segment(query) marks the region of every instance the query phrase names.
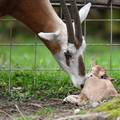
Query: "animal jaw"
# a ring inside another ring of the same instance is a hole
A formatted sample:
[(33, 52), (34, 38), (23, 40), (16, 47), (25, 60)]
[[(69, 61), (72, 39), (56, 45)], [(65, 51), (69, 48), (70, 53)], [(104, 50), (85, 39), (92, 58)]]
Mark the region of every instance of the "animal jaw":
[[(70, 39), (71, 34), (70, 36), (69, 31), (70, 31), (68, 25), (64, 23), (62, 25), (56, 32), (50, 33), (45, 33), (41, 32), (37, 34), (43, 39), (52, 43), (53, 40), (59, 44), (60, 46), (60, 50), (54, 53), (53, 56), (54, 56), (56, 60), (63, 69), (65, 71), (68, 73), (72, 81), (74, 86), (78, 88), (80, 88), (81, 85), (84, 84), (85, 80), (85, 68), (83, 60), (83, 53), (85, 49), (86, 45), (86, 43), (83, 36), (78, 35), (82, 42), (81, 44), (79, 40), (75, 35), (77, 34), (76, 31), (77, 31), (75, 27), (76, 27), (76, 23), (74, 21), (71, 25), (72, 28), (73, 26), (73, 35)], [(79, 12), (79, 18), (81, 19), (78, 21), (82, 23), (86, 18), (90, 9), (91, 5), (91, 3), (89, 3), (83, 7)], [(72, 42), (69, 40), (74, 39)], [(63, 1), (64, 3), (64, 0)], [(67, 22), (67, 19), (66, 20)], [(53, 54), (53, 51), (52, 52)]]

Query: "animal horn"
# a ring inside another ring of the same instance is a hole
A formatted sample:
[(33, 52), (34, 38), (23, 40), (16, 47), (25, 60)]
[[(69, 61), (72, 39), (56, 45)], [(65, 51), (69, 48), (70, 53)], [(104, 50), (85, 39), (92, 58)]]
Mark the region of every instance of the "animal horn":
[(74, 19), (75, 29), (75, 35), (77, 40), (76, 41), (77, 43), (76, 44), (78, 49), (82, 44), (82, 40), (83, 42), (82, 35), (82, 28), (80, 19), (78, 10), (76, 2), (76, 0), (70, 0), (72, 12), (72, 15)]
[(75, 40), (74, 29), (73, 28), (71, 16), (67, 6), (65, 0), (60, 0), (61, 2), (61, 6), (64, 12), (63, 13), (63, 14), (65, 18), (67, 27), (68, 35), (68, 42), (70, 43), (74, 43), (75, 45)]

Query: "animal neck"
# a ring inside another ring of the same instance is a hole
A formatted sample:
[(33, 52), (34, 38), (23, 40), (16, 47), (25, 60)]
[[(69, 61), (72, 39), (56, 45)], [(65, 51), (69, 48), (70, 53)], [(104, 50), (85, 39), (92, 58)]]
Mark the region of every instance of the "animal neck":
[[(13, 8), (9, 15), (13, 16), (15, 18), (30, 28), (33, 32), (37, 34), (41, 32), (55, 32), (59, 30), (64, 28), (65, 26), (64, 22), (59, 18), (50, 3), (49, 0), (18, 0), (16, 1), (20, 4), (16, 4), (16, 6), (15, 6), (13, 11)], [(58, 42), (56, 41), (47, 41), (43, 39), (42, 40), (50, 51), (54, 54), (57, 52), (59, 52), (61, 48)]]
[(50, 0), (33, 0), (35, 1), (31, 0), (18, 0), (18, 3), (20, 3), (16, 5), (12, 11), (10, 15), (11, 15), (26, 25), (30, 28), (31, 28), (33, 32), (37, 33), (42, 32), (53, 32), (57, 30), (58, 26), (62, 26), (60, 25), (63, 24), (61, 20), (54, 11), (49, 1)]

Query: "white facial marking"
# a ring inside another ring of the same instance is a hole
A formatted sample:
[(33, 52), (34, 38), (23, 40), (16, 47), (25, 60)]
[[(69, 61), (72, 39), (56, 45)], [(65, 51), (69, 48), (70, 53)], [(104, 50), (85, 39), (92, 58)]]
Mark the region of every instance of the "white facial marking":
[[(74, 86), (77, 88), (80, 88), (83, 83), (84, 85), (85, 77), (82, 77), (78, 75), (73, 75), (75, 74), (71, 75), (73, 74), (70, 75)], [(77, 70), (77, 72), (78, 72), (78, 71)]]
[(68, 46), (67, 51), (68, 51), (73, 54), (76, 53), (77, 50), (76, 49), (74, 44), (68, 43)]
[(84, 51), (86, 47), (86, 42), (83, 36), (83, 41), (81, 47), (79, 49), (78, 55), (83, 55)]

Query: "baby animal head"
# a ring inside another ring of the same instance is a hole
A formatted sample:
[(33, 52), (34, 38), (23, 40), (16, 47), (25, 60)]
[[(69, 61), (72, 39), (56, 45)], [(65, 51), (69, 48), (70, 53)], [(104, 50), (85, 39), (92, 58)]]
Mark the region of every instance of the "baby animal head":
[(88, 77), (95, 76), (99, 78), (100, 79), (112, 80), (111, 81), (114, 79), (108, 76), (106, 71), (105, 68), (104, 68), (96, 63), (96, 60), (94, 60), (94, 63), (92, 65), (91, 70), (88, 75)]

